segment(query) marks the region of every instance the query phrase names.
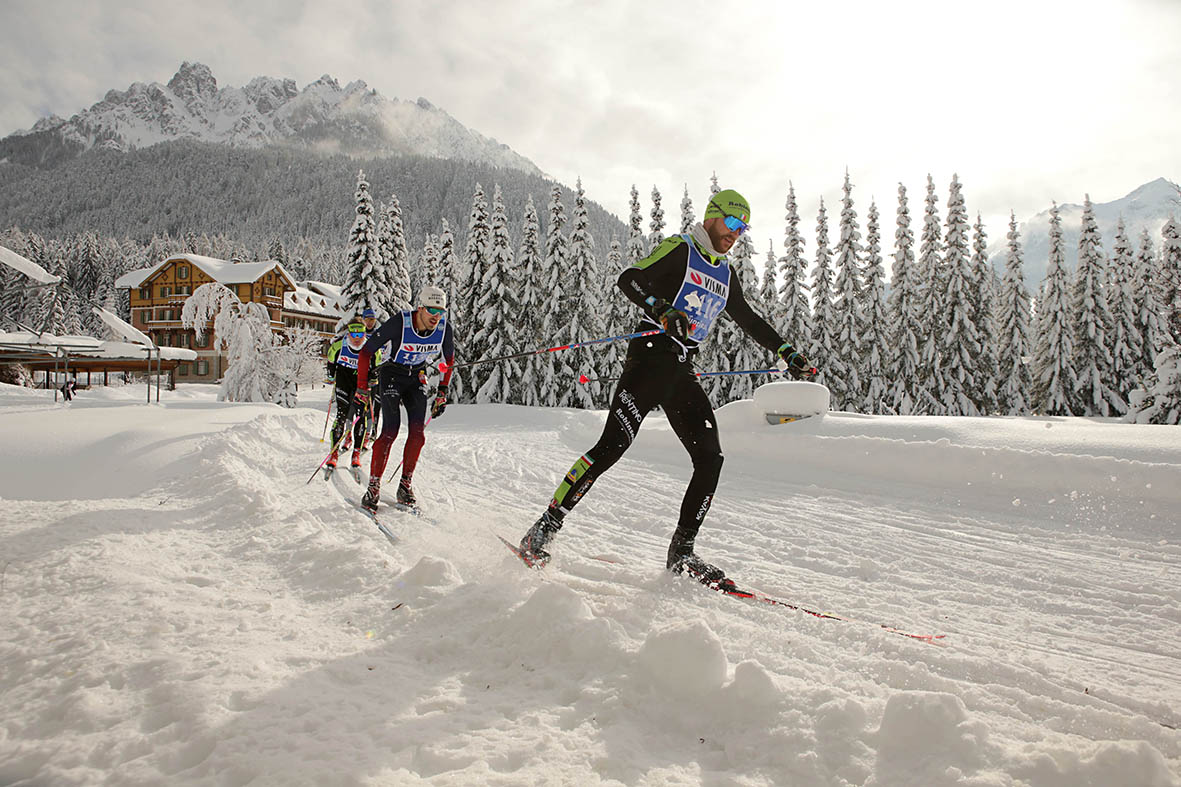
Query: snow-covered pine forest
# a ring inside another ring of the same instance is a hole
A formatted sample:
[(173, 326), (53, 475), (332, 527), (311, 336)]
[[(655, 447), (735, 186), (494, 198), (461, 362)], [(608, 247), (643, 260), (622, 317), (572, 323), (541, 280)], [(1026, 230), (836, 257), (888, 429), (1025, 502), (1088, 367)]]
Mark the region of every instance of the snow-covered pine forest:
[[(755, 231), (743, 236), (730, 256), (749, 301), (823, 370), (821, 379), (833, 392), (833, 409), (867, 414), (1122, 416), (1140, 422), (1179, 423), (1181, 410), (1181, 223), (1173, 216), (1155, 238), (1146, 231), (1132, 239), (1120, 225), (1106, 252), (1087, 197), (1078, 246), (1078, 270), (1068, 271), (1057, 208), (1050, 213), (1048, 272), (1043, 282), (1026, 282), (1021, 239), (1014, 216), (1008, 226), (1005, 270), (999, 273), (987, 262), (987, 229), (966, 205), (958, 176), (942, 195), (928, 176), (922, 218), (912, 218), (907, 190), (899, 186), (892, 243), (882, 235), (890, 220), (871, 202), (861, 225), (854, 184), (846, 174), (838, 213), (820, 204), (811, 245), (802, 233), (796, 193), (789, 183), (781, 223), (770, 206), (757, 206)], [(467, 227), (428, 226), (419, 249), (408, 242), (405, 225), (421, 226), (430, 217), (410, 216), (389, 183), (370, 183), (361, 172), (354, 191), (355, 220), (339, 230), (348, 246), (310, 248), (304, 241), (276, 239), (265, 248), (247, 248), (222, 234), (154, 235), (147, 242), (87, 233), (52, 239), (14, 228), (0, 234), (0, 242), (68, 281), (71, 287), (26, 292), (14, 271), (0, 271), (0, 302), (4, 315), (58, 334), (102, 333), (73, 292), (128, 317), (127, 296), (111, 286), (121, 273), (155, 264), (169, 254), (188, 252), (222, 258), (277, 259), (296, 277), (344, 285), (348, 308), (375, 307), (387, 313), (404, 307), (410, 294), (429, 282), (448, 290), (460, 363), (633, 331), (638, 314), (614, 290), (615, 276), (672, 232), (690, 226), (699, 214), (686, 183), (677, 217), (666, 218), (660, 191), (653, 186), (647, 220), (636, 187), (632, 188), (627, 237), (594, 238), (581, 183), (568, 202), (559, 187), (510, 204), (497, 183), (475, 185)], [(579, 384), (580, 375), (608, 381), (619, 373), (620, 346), (536, 355), (508, 363), (473, 367), (452, 389), (460, 401), (592, 408), (606, 405), (610, 382)], [(771, 360), (726, 320), (696, 365), (703, 372), (766, 368)], [(764, 378), (752, 374), (709, 378), (706, 387), (716, 405), (748, 397)], [(765, 253), (755, 246), (766, 227)]]

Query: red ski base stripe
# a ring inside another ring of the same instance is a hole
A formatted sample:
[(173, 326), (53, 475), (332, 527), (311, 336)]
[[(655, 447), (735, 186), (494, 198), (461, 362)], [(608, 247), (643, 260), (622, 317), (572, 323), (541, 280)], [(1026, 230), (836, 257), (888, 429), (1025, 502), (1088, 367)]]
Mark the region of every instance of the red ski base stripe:
[(942, 644), (935, 641), (945, 638), (945, 634), (918, 634), (906, 631), (884, 624), (874, 624), (835, 614), (815, 611), (784, 601), (749, 591), (712, 587), (724, 594), (732, 597), (758, 601), (769, 605), (780, 606), (793, 610), (802, 612), (818, 618), (867, 625), (873, 625), (888, 632), (914, 639), (935, 644)]

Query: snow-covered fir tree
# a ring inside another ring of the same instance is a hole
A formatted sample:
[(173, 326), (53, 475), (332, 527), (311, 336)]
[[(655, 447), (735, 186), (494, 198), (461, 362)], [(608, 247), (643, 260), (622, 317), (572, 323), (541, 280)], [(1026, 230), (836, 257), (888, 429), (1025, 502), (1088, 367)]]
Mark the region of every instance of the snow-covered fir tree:
[(829, 371), (834, 355), (842, 352), (836, 339), (837, 319), (833, 306), (833, 275), (830, 249), (828, 243), (828, 226), (827, 213), (821, 198), (816, 227), (817, 237), (816, 263), (812, 276), (812, 305), (813, 321), (808, 345), (810, 349), (809, 359), (819, 370), (817, 381), (832, 387), (832, 375)]
[[(467, 320), (473, 324), (478, 320), (475, 303), (479, 296), (478, 289), (486, 271), (491, 240), (490, 216), (486, 195), (481, 184), (477, 182), (473, 195), (464, 254), (460, 267), (464, 274), (464, 285), (457, 294), (463, 303), (460, 311)], [(477, 360), (478, 356), (473, 354), (468, 360)]]
[[(578, 342), (602, 337), (603, 327), (601, 293), (601, 274), (596, 256), (594, 240), (590, 232), (584, 191), (579, 177), (576, 186), (572, 225), (566, 271), (569, 284), (567, 309), (568, 319), (564, 325), (566, 342)], [(579, 381), (582, 372), (577, 372), (568, 378), (568, 398), (574, 406), (590, 410), (601, 397), (598, 382), (583, 385)], [(597, 376), (598, 348), (574, 350), (569, 363), (580, 364), (589, 376)]]
[(785, 322), (785, 309), (778, 296), (779, 288), (777, 280), (777, 261), (774, 240), (769, 238), (768, 249), (764, 264), (759, 291), (760, 312), (776, 330), (783, 334)]
[(1144, 423), (1174, 425), (1181, 424), (1181, 346), (1167, 333), (1163, 338), (1164, 347), (1156, 356), (1153, 374), (1149, 378), (1147, 390), (1139, 405), (1129, 416), (1137, 423)]
[(360, 314), (365, 308), (382, 309), (386, 283), (379, 247), (374, 207), (364, 172), (359, 171), (355, 193), (355, 218), (349, 236), (349, 246), (346, 264), (348, 275), (342, 290), (343, 315), (336, 325), (336, 331), (342, 330), (353, 317)]
[(810, 358), (811, 312), (808, 303), (806, 276), (807, 264), (804, 251), (804, 240), (799, 230), (800, 219), (793, 185), (789, 184), (789, 191), (785, 205), (786, 214), (785, 218), (786, 224), (784, 246), (785, 252), (778, 262), (780, 286), (778, 296), (784, 338)]
[(1111, 383), (1122, 402), (1128, 402), (1131, 391), (1142, 386), (1150, 369), (1141, 366), (1143, 351), (1140, 332), (1137, 323), (1137, 308), (1134, 289), (1135, 283), (1135, 263), (1134, 250), (1128, 237), (1122, 215), (1118, 221), (1113, 240), (1108, 282), (1108, 303), (1112, 319), (1109, 341), (1111, 352)]
[(826, 367), (829, 373), (826, 384), (831, 391), (833, 409), (858, 413), (865, 398), (860, 375), (863, 347), (861, 342), (864, 320), (861, 310), (862, 305), (861, 238), (853, 203), (851, 179), (846, 172), (843, 190), (842, 208), (839, 226), (840, 238), (835, 250), (836, 278), (834, 284), (833, 312), (835, 323), (833, 327), (836, 351), (830, 356)]
[(946, 388), (943, 366), (944, 333), (946, 309), (946, 277), (942, 260), (943, 246), (938, 207), (933, 178), (928, 174), (923, 227), (916, 270), (920, 295), (920, 305), (917, 313), (922, 326), (920, 337), (920, 375), (917, 390), (920, 397), (917, 403), (917, 414), (939, 415), (945, 413), (943, 394)]
[(63, 279), (59, 283), (41, 289), (42, 294), (41, 303), (36, 322), (34, 326), (37, 330), (60, 336), (66, 334), (66, 316), (65, 303), (68, 286), (65, 281), (67, 274), (64, 256), (56, 244), (46, 246), (47, 264), (41, 264), (48, 272)]
[[(729, 365), (731, 370), (750, 370), (767, 367), (766, 351), (757, 344), (727, 315), (720, 322), (726, 326), (719, 337), (722, 342), (722, 349), (729, 355)], [(766, 312), (759, 303), (759, 286), (757, 274), (753, 263), (754, 247), (748, 232), (740, 236), (731, 251), (730, 258), (731, 264), (740, 279), (745, 298), (755, 311), (765, 318)], [(755, 387), (763, 381), (751, 375), (733, 375), (728, 377), (729, 383), (728, 400), (752, 399)]]
[(419, 257), (416, 273), (414, 277), (415, 294), (427, 285), (438, 283), (443, 271), (439, 250), (439, 237), (427, 232), (424, 236), (423, 248)]
[(647, 240), (643, 230), (643, 218), (637, 189), (633, 183), (631, 191), (628, 240), (627, 239), (626, 258), (629, 266), (646, 257), (649, 252)]
[(1138, 366), (1146, 377), (1154, 368), (1156, 355), (1164, 346), (1165, 327), (1162, 307), (1159, 300), (1159, 289), (1156, 282), (1157, 257), (1150, 232), (1145, 228), (1141, 233), (1139, 245), (1136, 253), (1134, 274), (1135, 282), (1134, 286), (1136, 311), (1136, 324), (1140, 337), (1141, 353)]
[[(557, 338), (563, 334), (568, 318), (566, 311), (568, 300), (565, 294), (567, 277), (568, 239), (563, 230), (567, 220), (559, 186), (552, 187), (549, 204), (542, 275), (542, 289), (543, 297), (541, 334), (543, 344), (558, 344)], [(571, 402), (566, 398), (570, 377), (578, 374), (566, 359), (568, 352), (545, 353), (538, 395), (542, 406), (554, 407), (569, 406)]]
[[(473, 356), (479, 358), (495, 358), (520, 352), (519, 320), (521, 315), (520, 294), (509, 237), (507, 216), (501, 189), (495, 185), (490, 220), (490, 248), (482, 279), (478, 283), (474, 310), (471, 315), (471, 344)], [(507, 403), (519, 401), (515, 388), (519, 384), (521, 372), (516, 358), (474, 366), (471, 377), (477, 403)]]
[(1030, 295), (1024, 281), (1023, 258), (1015, 214), (1011, 212), (1009, 228), (1005, 271), (998, 310), (998, 328), (997, 343), (1001, 350), (998, 360), (999, 369), (998, 408), (1008, 415), (1029, 415), (1033, 412), (1032, 396), (1033, 392), (1032, 379), (1028, 359), (1032, 351), (1029, 333), (1031, 322)]
[[(437, 261), (435, 270), (427, 269), (430, 279), (430, 283), (436, 284), (447, 292), (449, 306), (456, 303), (457, 295), (456, 288), (458, 284), (456, 274), (459, 265), (459, 261), (455, 252), (455, 240), (449, 222), (445, 218), (441, 220), (441, 230), (434, 245), (437, 251)], [(449, 311), (448, 317), (454, 319), (456, 311), (452, 307)]]
[(1164, 317), (1164, 326), (1174, 343), (1181, 343), (1181, 225), (1175, 217), (1171, 217), (1161, 228), (1162, 240), (1158, 281), (1160, 285), (1160, 303)]
[[(438, 277), (439, 285), (447, 294), (448, 313), (447, 318), (452, 327), (457, 356), (465, 355), (466, 335), (466, 317), (461, 309), (463, 299), (460, 295), (465, 278), (462, 269), (462, 262), (456, 253), (454, 237), (448, 221), (444, 217), (441, 221), (442, 228), (437, 240), (438, 260)], [(449, 396), (452, 401), (464, 401), (466, 396), (466, 388), (464, 384), (464, 375), (457, 371), (451, 378)]]
[(888, 375), (890, 323), (889, 311), (886, 299), (885, 273), (881, 251), (880, 215), (875, 202), (871, 201), (867, 215), (863, 298), (862, 365), (861, 374), (864, 391), (862, 411), (873, 414), (886, 413), (890, 394), (890, 379)]
[(665, 218), (661, 203), (661, 194), (654, 184), (651, 194), (653, 206), (650, 214), (649, 235), (649, 249), (655, 249), (664, 239)]
[[(633, 310), (629, 308), (631, 304), (622, 294), (617, 286), (618, 278), (624, 267), (624, 249), (619, 240), (613, 236), (605, 260), (603, 283), (601, 293), (604, 311), (607, 321), (603, 331), (608, 337), (632, 332)], [(626, 343), (622, 341), (606, 343), (600, 355), (600, 362), (597, 367), (599, 378), (613, 378), (619, 376), (626, 353)], [(600, 386), (602, 406), (608, 406), (615, 385), (605, 379)]]
[(681, 221), (679, 230), (680, 234), (685, 234), (690, 233), (695, 222), (693, 204), (688, 191), (687, 182), (684, 187), (683, 197), (681, 203)]
[(980, 352), (977, 358), (976, 388), (972, 395), (978, 411), (985, 415), (996, 413), (998, 408), (999, 359), (997, 349), (996, 303), (999, 287), (995, 272), (988, 260), (987, 234), (979, 212), (973, 228), (973, 252), (971, 262), (973, 281), (972, 285), (973, 301), (976, 307), (974, 321), (978, 331)]
[[(464, 252), (457, 265), (456, 301), (453, 310), (466, 325), (475, 326), (478, 322), (476, 306), (479, 284), (486, 272), (491, 236), (489, 211), (486, 195), (481, 184), (477, 183), (474, 190)], [(471, 367), (462, 371), (468, 378), (467, 383), (461, 383), (461, 390), (471, 398), (462, 401), (473, 401), (477, 386), (473, 382), (473, 373), (476, 367)], [(470, 338), (463, 345), (465, 363), (477, 362), (481, 357), (477, 349), (471, 345)], [(457, 392), (453, 389), (448, 393), (455, 401), (460, 401)]]
[(1108, 336), (1112, 322), (1105, 286), (1108, 280), (1107, 263), (1091, 200), (1086, 194), (1080, 228), (1078, 266), (1071, 290), (1070, 312), (1072, 335), (1072, 359), (1076, 387), (1072, 401), (1075, 414), (1089, 416), (1106, 416), (1125, 413), (1128, 407), (1111, 384), (1112, 362)]
[[(385, 298), (385, 311), (389, 314), (411, 307), (414, 296), (411, 291), (407, 245), (399, 200), (396, 195), (391, 194), (390, 201), (385, 205), (379, 230), (379, 247), (389, 281), (390, 289)], [(436, 279), (430, 283), (438, 284)]]
[(920, 377), (919, 338), (922, 334), (918, 312), (920, 295), (914, 256), (914, 237), (911, 225), (906, 187), (899, 183), (891, 286), (888, 303), (891, 327), (888, 373), (892, 383), (889, 399), (890, 410), (901, 415), (909, 415), (915, 412), (918, 405), (918, 386)]
[(1033, 366), (1035, 410), (1048, 415), (1073, 415), (1072, 399), (1076, 386), (1072, 362), (1073, 348), (1069, 303), (1069, 275), (1065, 267), (1060, 210), (1055, 202), (1051, 209), (1048, 264), (1046, 277), (1040, 289), (1036, 311), (1037, 330)]
[(980, 348), (980, 336), (974, 320), (978, 307), (972, 300), (974, 279), (969, 252), (969, 225), (958, 176), (954, 174), (949, 189), (944, 265), (947, 271), (946, 312), (945, 319), (936, 321), (937, 331), (945, 337), (942, 349), (942, 364), (944, 372), (944, 387), (942, 395), (943, 413), (950, 415), (979, 415), (973, 399), (977, 386), (975, 375)]
[[(521, 235), (521, 242), (515, 258), (519, 283), (519, 304), (520, 312), (517, 320), (519, 331), (521, 352), (536, 349), (545, 346), (541, 335), (542, 319), (545, 298), (541, 288), (543, 265), (539, 218), (531, 194), (525, 204)], [(520, 378), (518, 401), (527, 406), (540, 406), (539, 392), (544, 365), (549, 360), (533, 353), (519, 360)]]

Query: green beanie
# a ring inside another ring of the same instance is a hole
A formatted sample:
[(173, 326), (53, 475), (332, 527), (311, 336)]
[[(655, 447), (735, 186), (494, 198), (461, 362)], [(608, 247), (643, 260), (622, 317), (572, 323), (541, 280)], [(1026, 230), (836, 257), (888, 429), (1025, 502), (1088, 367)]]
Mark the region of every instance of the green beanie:
[(736, 191), (731, 189), (725, 189), (712, 196), (706, 208), (704, 218), (731, 216), (735, 217), (748, 224), (750, 223), (750, 209), (748, 201)]

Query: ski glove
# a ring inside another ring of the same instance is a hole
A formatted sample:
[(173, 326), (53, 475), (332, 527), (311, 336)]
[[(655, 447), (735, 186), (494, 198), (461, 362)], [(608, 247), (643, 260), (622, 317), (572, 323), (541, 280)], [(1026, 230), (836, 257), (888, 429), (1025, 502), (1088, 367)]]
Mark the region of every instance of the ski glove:
[(444, 384), (439, 384), (434, 401), (431, 408), (431, 418), (434, 419), (439, 417), (444, 413), (445, 409), (448, 390), (448, 386)]
[(688, 317), (685, 313), (670, 306), (663, 311), (660, 316), (660, 321), (665, 330), (666, 335), (674, 339), (682, 341), (686, 339), (691, 328), (691, 325)]
[(353, 398), (354, 404), (358, 407), (364, 409), (368, 408), (370, 401), (370, 394), (368, 390), (363, 388), (357, 388)]
[(810, 364), (810, 362), (789, 343), (784, 343), (778, 350), (780, 360), (777, 365), (780, 370), (786, 375), (790, 374), (794, 379), (801, 380), (810, 379), (818, 374), (818, 369)]

